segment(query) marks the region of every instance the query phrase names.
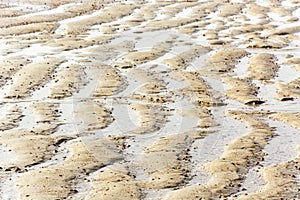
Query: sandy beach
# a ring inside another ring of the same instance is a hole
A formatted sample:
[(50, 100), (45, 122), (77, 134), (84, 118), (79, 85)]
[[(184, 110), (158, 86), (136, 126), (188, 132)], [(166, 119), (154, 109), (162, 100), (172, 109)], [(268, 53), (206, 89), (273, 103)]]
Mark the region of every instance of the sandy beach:
[(84, 200), (257, 200), (297, 200), (300, 196), (300, 2), (296, 0), (190, 0), (186, 1), (134, 0), (62, 0), (58, 1), (36, 0), (0, 0), (0, 128), (0, 200), (55, 200), (67, 199)]

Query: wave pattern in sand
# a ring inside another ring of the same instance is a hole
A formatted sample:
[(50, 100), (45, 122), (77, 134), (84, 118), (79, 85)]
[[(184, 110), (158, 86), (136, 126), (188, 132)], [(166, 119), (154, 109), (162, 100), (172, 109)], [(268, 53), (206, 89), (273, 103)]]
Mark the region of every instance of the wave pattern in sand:
[(0, 98), (1, 102), (0, 145), (0, 197), (4, 199), (171, 199), (299, 199), (300, 177), (300, 160), (299, 155), (300, 135), (300, 21), (300, 3), (294, 0), (278, 1), (274, 0), (190, 1), (152, 1), (70, 0), (56, 1), (34, 0), (19, 0), (15, 1), (1, 0), (0, 5)]

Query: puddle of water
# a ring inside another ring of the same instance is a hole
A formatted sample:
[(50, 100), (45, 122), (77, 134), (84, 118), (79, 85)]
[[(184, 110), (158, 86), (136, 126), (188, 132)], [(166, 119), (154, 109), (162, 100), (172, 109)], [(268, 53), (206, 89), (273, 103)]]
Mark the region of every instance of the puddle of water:
[(178, 100), (174, 100), (176, 101), (172, 104), (168, 104), (170, 105), (168, 106), (170, 109), (174, 109), (174, 114), (168, 117), (168, 121), (165, 125), (159, 132), (160, 135), (172, 135), (177, 133), (181, 133), (189, 131), (192, 131), (197, 126), (198, 120), (199, 119), (194, 119), (187, 116), (184, 116), (179, 113), (183, 111), (195, 108), (194, 107), (194, 106), (189, 100), (184, 98), (185, 99)]
[[(168, 18), (169, 18), (169, 16), (165, 14), (163, 14), (159, 12), (161, 10), (157, 10), (159, 11), (155, 12), (156, 16), (153, 20), (153, 21), (157, 21), (164, 20)], [(145, 21), (143, 25), (142, 23), (142, 25), (146, 26), (147, 23), (149, 23)]]
[(1, 118), (6, 118), (5, 117), (5, 116), (7, 113), (14, 105), (10, 105), (6, 103), (2, 103), (4, 104), (2, 105), (0, 104), (1, 105), (0, 108), (1, 117), (0, 119), (1, 121)]
[(257, 97), (261, 98), (264, 101), (269, 101), (269, 103), (276, 103), (277, 100), (274, 99), (274, 95), (276, 94), (276, 89), (274, 85), (272, 84), (264, 84), (259, 81), (255, 80), (253, 82), (258, 88), (259, 86), (259, 92), (257, 96)]
[(165, 82), (167, 82), (168, 83), (166, 87), (167, 89), (167, 91), (175, 91), (180, 89), (186, 86), (187, 85), (182, 82), (178, 81), (177, 81), (169, 77), (164, 77)]
[[(245, 16), (250, 20), (246, 22), (252, 24), (255, 24), (253, 25), (260, 23), (261, 20), (264, 20), (258, 16), (253, 15), (245, 13), (244, 12), (244, 16)], [(241, 23), (244, 23), (244, 21), (241, 21)]]
[(56, 131), (53, 135), (72, 135), (78, 133), (78, 131), (75, 119), (74, 118), (73, 112), (74, 110), (74, 103), (71, 99), (69, 100), (64, 100), (64, 102), (60, 102), (59, 106), (59, 110), (62, 111), (61, 114), (61, 115), (58, 120), (59, 122), (60, 120), (62, 124), (59, 126), (58, 127)]
[(234, 72), (235, 74), (236, 72), (236, 77), (243, 78), (245, 78), (248, 74), (248, 70), (249, 64), (248, 66), (249, 58), (250, 57), (243, 57), (243, 58), (238, 61), (240, 61), (239, 63), (235, 65)]
[(193, 13), (193, 8), (184, 8), (183, 10), (175, 15), (175, 18), (190, 18)]
[(173, 34), (172, 31), (160, 30), (162, 31), (144, 32), (134, 36), (141, 38), (136, 42), (135, 49), (140, 51), (144, 50), (142, 49), (149, 50), (155, 45), (161, 42), (168, 40), (170, 36), (171, 35)]
[(224, 117), (224, 112), (225, 112), (224, 108), (214, 108), (212, 111), (215, 121), (220, 125), (210, 128), (215, 131), (204, 138), (199, 140), (196, 140), (193, 144), (190, 152), (192, 156), (191, 162), (195, 165), (192, 172), (194, 175), (193, 179), (191, 180), (189, 184), (202, 184), (206, 183), (209, 177), (207, 175), (203, 170), (204, 164), (210, 162), (215, 159), (219, 158), (223, 153), (225, 148), (231, 141), (244, 135), (248, 134), (249, 130), (244, 123), (234, 119), (230, 117)]
[(269, 122), (270, 126), (275, 127), (276, 127), (276, 131), (275, 131), (278, 135), (270, 141), (268, 143), (265, 147), (264, 150), (268, 155), (264, 157), (263, 165), (266, 166), (279, 164), (287, 161), (292, 160), (297, 157), (298, 153), (297, 150), (298, 146), (300, 143), (300, 131), (281, 122), (277, 121), (269, 120)]
[(9, 92), (12, 86), (13, 81), (12, 80), (11, 78), (10, 80), (8, 80), (6, 84), (0, 88), (0, 100), (3, 101), (4, 101), (5, 98), (4, 98)]
[[(77, 184), (76, 185), (75, 187), (77, 191), (70, 199), (86, 199), (86, 198), (89, 194), (90, 190), (91, 192), (91, 187), (90, 183), (93, 178), (93, 177), (95, 173), (91, 173), (85, 177), (85, 179)], [(102, 168), (101, 169), (102, 171)]]
[(148, 200), (161, 200), (163, 196), (164, 197), (168, 192), (174, 191), (171, 189), (163, 189), (159, 190), (146, 190), (145, 192), (146, 194), (144, 198), (143, 196), (143, 199)]
[(258, 191), (264, 186), (264, 183), (262, 179), (261, 175), (259, 171), (260, 167), (256, 167), (258, 166), (251, 168), (248, 172), (245, 179), (240, 188), (245, 191), (241, 191), (236, 194), (236, 195), (240, 195), (248, 193), (254, 193)]
[(275, 79), (276, 82), (281, 82), (286, 83), (291, 81), (295, 79), (300, 77), (300, 73), (296, 71), (296, 70), (291, 67), (287, 66), (283, 66), (279, 68), (278, 75)]
[(205, 66), (205, 61), (207, 57), (207, 55), (200, 55), (200, 56), (195, 58), (189, 65), (186, 69), (186, 71), (197, 71), (203, 69)]
[(282, 25), (285, 21), (283, 17), (279, 16), (277, 13), (271, 12), (269, 12), (267, 13), (272, 22), (270, 22), (270, 24), (278, 26)]
[[(249, 131), (245, 124), (237, 120), (235, 120), (229, 117), (224, 117), (218, 119), (221, 121), (217, 121), (220, 125), (215, 128), (215, 133), (211, 134), (210, 134), (203, 139), (204, 140), (199, 140), (199, 144), (198, 148), (200, 153), (201, 154), (197, 156), (200, 162), (201, 161), (208, 162), (221, 156), (226, 145), (227, 145), (233, 140), (242, 136), (246, 134), (248, 134)], [(218, 112), (225, 112), (222, 110)], [(212, 148), (207, 148), (207, 146), (211, 147)]]
[[(264, 110), (268, 110), (276, 112), (284, 112), (289, 111), (300, 112), (299, 107), (300, 103), (300, 99), (296, 99), (292, 101), (278, 101), (274, 100), (272, 103), (272, 101), (264, 103), (263, 106)], [(263, 107), (258, 107), (258, 109), (261, 109)]]
[(1, 197), (0, 198), (3, 200), (7, 200), (18, 199), (17, 196), (16, 187), (15, 180), (17, 176), (17, 174), (13, 174), (15, 175), (8, 175), (5, 179), (1, 180), (0, 193)]
[(38, 116), (37, 113), (33, 112), (32, 110), (27, 108), (32, 102), (24, 102), (19, 104), (22, 108), (22, 115), (25, 115), (19, 123), (18, 129), (30, 130), (34, 128), (36, 125), (36, 121), (38, 120)]
[[(52, 55), (57, 55), (57, 49), (58, 48), (54, 47), (47, 46), (42, 43), (35, 43), (37, 44), (32, 44), (27, 48), (25, 48), (18, 52), (13, 55), (18, 55), (22, 56), (26, 55), (35, 59), (36, 57), (41, 56), (43, 59), (46, 54), (47, 56)], [(49, 38), (50, 41), (53, 38)]]
[(17, 160), (17, 155), (16, 155), (6, 147), (2, 145), (0, 145), (0, 157), (1, 157), (0, 161), (0, 165), (3, 166), (8, 166), (12, 163)]
[(237, 195), (248, 193), (254, 193), (258, 191), (264, 186), (264, 183), (261, 176), (260, 171), (261, 168), (282, 163), (287, 162), (296, 158), (298, 154), (297, 149), (300, 142), (299, 130), (293, 128), (283, 123), (278, 121), (268, 120), (269, 125), (272, 127), (276, 127), (276, 131), (275, 131), (278, 135), (270, 141), (268, 143), (263, 150), (263, 151), (267, 153), (268, 155), (264, 157), (264, 161), (261, 162), (262, 166), (256, 166), (250, 169), (241, 187), (241, 188), (247, 190), (237, 193)]
[(48, 95), (50, 91), (50, 87), (51, 89), (55, 83), (55, 80), (53, 79), (51, 80), (48, 81), (50, 82), (45, 82), (43, 86), (39, 85), (37, 89), (36, 89), (31, 93), (31, 97), (30, 97), (27, 99), (33, 100), (37, 100), (42, 101), (46, 100)]
[(203, 78), (208, 84), (212, 89), (213, 90), (217, 91), (218, 92), (223, 93), (225, 88), (223, 87), (226, 86), (222, 83), (223, 82), (219, 80), (211, 77), (205, 76), (207, 77), (202, 76), (201, 78)]
[(255, 3), (261, 6), (268, 7), (269, 7), (269, 3), (267, 1), (263, 0), (256, 0)]
[(137, 129), (139, 126), (139, 120), (140, 122), (139, 116), (136, 112), (129, 108), (129, 105), (123, 104), (116, 104), (112, 104), (113, 109), (112, 114), (115, 119), (113, 123), (106, 128), (101, 130), (101, 134), (105, 133), (108, 135), (125, 135), (130, 134), (130, 131)]

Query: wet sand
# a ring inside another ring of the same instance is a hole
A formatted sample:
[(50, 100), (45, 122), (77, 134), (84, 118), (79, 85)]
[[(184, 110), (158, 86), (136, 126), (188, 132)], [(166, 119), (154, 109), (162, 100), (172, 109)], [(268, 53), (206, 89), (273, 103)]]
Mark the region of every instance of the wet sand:
[(0, 4), (0, 109), (2, 113), (0, 124), (0, 198), (5, 200), (14, 199), (113, 199), (177, 200), (209, 199), (299, 199), (300, 181), (300, 2), (293, 0), (278, 1), (274, 0), (190, 1), (115, 1), (65, 0), (61, 1), (23, 0), (12, 1), (2, 0)]

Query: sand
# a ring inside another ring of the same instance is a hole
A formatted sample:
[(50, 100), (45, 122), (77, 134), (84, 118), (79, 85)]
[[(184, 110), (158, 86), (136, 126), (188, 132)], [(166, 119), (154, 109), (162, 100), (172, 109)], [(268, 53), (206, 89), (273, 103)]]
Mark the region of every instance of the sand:
[(300, 184), (300, 106), (300, 3), (294, 0), (280, 1), (276, 0), (188, 1), (115, 1), (65, 0), (61, 1), (27, 0), (10, 1), (2, 0), (0, 6), (0, 110), (0, 199), (40, 200), (51, 199), (164, 200), (223, 199), (298, 199)]

